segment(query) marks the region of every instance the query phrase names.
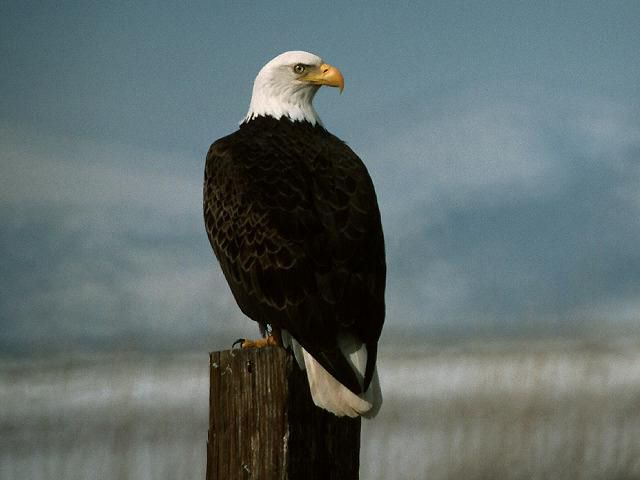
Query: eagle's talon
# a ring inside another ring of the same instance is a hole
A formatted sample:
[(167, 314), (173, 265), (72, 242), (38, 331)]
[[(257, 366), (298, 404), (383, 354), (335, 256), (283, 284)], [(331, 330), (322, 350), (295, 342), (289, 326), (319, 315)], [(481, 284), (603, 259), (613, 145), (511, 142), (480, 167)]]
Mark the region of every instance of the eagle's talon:
[(232, 351), (236, 345), (240, 344), (240, 349), (258, 348), (262, 348), (267, 346), (278, 345), (276, 338), (272, 336), (268, 336), (268, 337), (255, 340), (249, 340), (241, 338), (235, 341), (232, 346)]

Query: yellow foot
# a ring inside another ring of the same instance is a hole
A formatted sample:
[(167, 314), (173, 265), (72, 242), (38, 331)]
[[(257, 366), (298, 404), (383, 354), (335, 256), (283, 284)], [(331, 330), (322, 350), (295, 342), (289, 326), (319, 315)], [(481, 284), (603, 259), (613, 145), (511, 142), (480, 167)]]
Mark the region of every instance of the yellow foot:
[(279, 345), (275, 337), (271, 335), (265, 338), (261, 338), (254, 341), (245, 339), (238, 339), (233, 343), (232, 348), (236, 346), (234, 345), (240, 344), (242, 349), (253, 348), (260, 348), (268, 346), (274, 346)]

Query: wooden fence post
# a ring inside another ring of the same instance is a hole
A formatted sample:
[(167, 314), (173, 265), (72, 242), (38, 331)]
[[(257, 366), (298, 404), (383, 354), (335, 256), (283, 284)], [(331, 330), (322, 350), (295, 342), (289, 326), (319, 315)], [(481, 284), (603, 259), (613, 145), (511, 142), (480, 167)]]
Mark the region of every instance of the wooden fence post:
[(207, 480), (270, 480), (323, 479), (350, 480), (359, 478), (360, 419), (339, 418), (315, 406), (311, 398), (305, 372), (300, 370), (292, 355), (277, 346), (264, 348), (215, 352), (210, 354), (210, 380), (209, 429), (207, 447)]

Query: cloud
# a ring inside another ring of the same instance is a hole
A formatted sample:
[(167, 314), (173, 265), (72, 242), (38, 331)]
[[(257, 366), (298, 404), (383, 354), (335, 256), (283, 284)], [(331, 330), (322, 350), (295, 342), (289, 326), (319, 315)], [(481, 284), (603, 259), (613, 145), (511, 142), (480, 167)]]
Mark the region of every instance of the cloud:
[(513, 94), (478, 88), (442, 99), (423, 109), (422, 120), (380, 142), (373, 142), (370, 150), (362, 153), (371, 167), (378, 187), (386, 233), (389, 268), (388, 327), (394, 329), (417, 328), (427, 332), (481, 330), (495, 334), (507, 331), (554, 333), (590, 329), (604, 322), (609, 325), (629, 324), (629, 317), (640, 318), (635, 299), (640, 293), (640, 208), (637, 185), (640, 178), (640, 122), (630, 106), (606, 100), (559, 96), (531, 89)]
[[(387, 336), (420, 334), (435, 336), (562, 334), (638, 330), (640, 277), (640, 120), (631, 106), (604, 99), (560, 96), (539, 90), (495, 91), (485, 87), (441, 97), (424, 108), (413, 123), (393, 120), (405, 114), (390, 109), (390, 123), (405, 127), (369, 137), (369, 147), (360, 151), (374, 177), (383, 215), (388, 252)], [(2, 171), (0, 178), (0, 249), (3, 260), (0, 343), (5, 351), (33, 351), (80, 348), (226, 348), (233, 339), (251, 333), (253, 325), (240, 313), (214, 260), (202, 226), (201, 209), (202, 157), (181, 151), (158, 151), (83, 139), (40, 135), (4, 124), (0, 128)]]
[[(248, 325), (242, 320), (208, 245), (201, 218), (201, 183), (202, 159), (193, 159), (183, 152), (162, 153), (84, 140), (38, 136), (31, 132), (4, 125), (0, 130), (3, 171), (0, 182), (2, 205), (0, 209), (0, 246), (3, 258), (2, 300), (0, 304), (3, 351), (26, 351), (37, 349), (95, 348), (201, 347), (224, 346)], [(185, 168), (189, 160), (193, 160), (193, 168)]]

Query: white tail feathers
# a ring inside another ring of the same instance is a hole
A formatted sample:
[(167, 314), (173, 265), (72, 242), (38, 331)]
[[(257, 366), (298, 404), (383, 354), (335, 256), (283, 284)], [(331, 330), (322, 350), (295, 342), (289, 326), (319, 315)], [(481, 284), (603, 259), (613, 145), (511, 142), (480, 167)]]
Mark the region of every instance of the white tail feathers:
[[(347, 416), (351, 417), (362, 416), (366, 418), (373, 418), (378, 412), (382, 403), (382, 395), (376, 368), (367, 392), (358, 396), (341, 384), (294, 339), (287, 334), (283, 338), (285, 345), (290, 344), (300, 367), (306, 370), (313, 401), (316, 405), (333, 413), (338, 416)], [(365, 372), (367, 360), (367, 352), (366, 345), (349, 335), (339, 337), (339, 347), (354, 370), (359, 372), (358, 378), (362, 382)]]

